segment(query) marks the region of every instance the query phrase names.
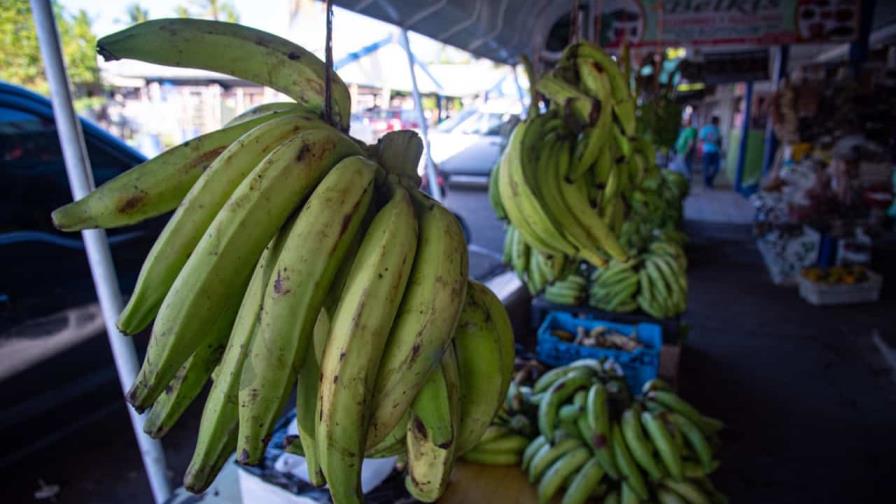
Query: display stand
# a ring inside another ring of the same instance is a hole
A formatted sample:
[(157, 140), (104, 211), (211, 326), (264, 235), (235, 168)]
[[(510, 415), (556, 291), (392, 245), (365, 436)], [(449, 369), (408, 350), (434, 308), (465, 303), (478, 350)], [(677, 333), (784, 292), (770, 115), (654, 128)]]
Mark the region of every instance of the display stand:
[(535, 332), (550, 311), (562, 311), (579, 316), (585, 316), (601, 320), (626, 324), (651, 323), (659, 325), (662, 329), (663, 339), (663, 345), (660, 352), (660, 358), (659, 377), (677, 387), (681, 355), (687, 335), (687, 327), (682, 315), (666, 319), (656, 319), (641, 311), (626, 313), (616, 313), (598, 309), (587, 305), (573, 306), (556, 304), (546, 300), (540, 295), (533, 298), (531, 304), (531, 315), (532, 331)]

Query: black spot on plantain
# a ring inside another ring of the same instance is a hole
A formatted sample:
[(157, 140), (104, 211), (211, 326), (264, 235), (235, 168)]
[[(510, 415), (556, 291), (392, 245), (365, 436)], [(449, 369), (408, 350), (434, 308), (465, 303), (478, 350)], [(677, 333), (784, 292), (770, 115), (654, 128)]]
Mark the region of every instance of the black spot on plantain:
[(346, 352), (344, 351), (342, 351), (339, 356), (339, 360), (340, 362), (344, 360), (346, 356)]
[(448, 449), (452, 446), (453, 442), (453, 438), (450, 439), (442, 443), (436, 445), (440, 448), (446, 450)]
[(288, 294), (291, 290), (287, 285), (288, 277), (282, 274), (281, 270), (278, 270), (273, 289), (276, 295), (281, 296)]
[(303, 144), (299, 150), (296, 157), (296, 162), (300, 162), (304, 161), (307, 156), (311, 153), (311, 147), (307, 144)]
[(427, 431), (426, 427), (421, 420), (416, 416), (413, 421), (413, 430), (417, 433), (422, 437), (427, 437)]
[(592, 441), (593, 445), (596, 449), (600, 449), (606, 447), (608, 444), (608, 440), (604, 435), (600, 434), (595, 434)]
[(341, 236), (345, 234), (352, 221), (352, 215), (350, 214), (343, 217), (342, 222), (340, 228), (339, 235)]
[(190, 163), (185, 164), (182, 170), (190, 173), (194, 168), (198, 168), (204, 171), (226, 148), (224, 145), (207, 151), (198, 156)]
[(592, 124), (596, 123), (598, 117), (600, 112), (601, 107), (600, 103), (596, 101), (592, 101), (592, 105), (590, 111), (589, 118), (589, 122)]
[(416, 360), (419, 355), (421, 348), (421, 342), (417, 340), (412, 347), (412, 352), (410, 357), (410, 361), (412, 362)]
[(298, 60), (301, 58), (301, 54), (298, 53), (294, 51), (290, 51), (287, 55), (288, 59), (293, 61)]
[(148, 195), (145, 191), (140, 191), (129, 196), (118, 204), (116, 208), (120, 213), (124, 213), (126, 214), (138, 209), (146, 199)]

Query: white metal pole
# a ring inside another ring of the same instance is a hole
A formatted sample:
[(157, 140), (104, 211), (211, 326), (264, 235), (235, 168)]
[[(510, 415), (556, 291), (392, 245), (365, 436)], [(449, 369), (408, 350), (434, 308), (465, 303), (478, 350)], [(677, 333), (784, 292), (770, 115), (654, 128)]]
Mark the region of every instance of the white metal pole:
[[(50, 0), (30, 0), (35, 25), (41, 52), (50, 89), (54, 115), (72, 195), (75, 200), (83, 198), (95, 187), (82, 131), (73, 107), (69, 84), (60, 48), (60, 43)], [(105, 231), (98, 229), (81, 231), (95, 288), (98, 297), (121, 387), (126, 392), (134, 381), (139, 366), (136, 352), (132, 339), (125, 337), (116, 329), (116, 320), (122, 308), (122, 299)], [(127, 407), (139, 447), (155, 502), (162, 503), (171, 495), (171, 488), (166, 474), (164, 454), (160, 443), (148, 437), (142, 430), (143, 418), (131, 408)]]
[(428, 128), (422, 104), (422, 101), (417, 82), (413, 53), (410, 48), (407, 30), (403, 28), (401, 30), (401, 44), (405, 51), (408, 61), (412, 87), (412, 92), (416, 110), (418, 114), (425, 150), (425, 154), (426, 170), (429, 184), (430, 194), (436, 201), (442, 201), (441, 189), (438, 185), (438, 178), (435, 170), (435, 166), (431, 156), (430, 145), (428, 134)]

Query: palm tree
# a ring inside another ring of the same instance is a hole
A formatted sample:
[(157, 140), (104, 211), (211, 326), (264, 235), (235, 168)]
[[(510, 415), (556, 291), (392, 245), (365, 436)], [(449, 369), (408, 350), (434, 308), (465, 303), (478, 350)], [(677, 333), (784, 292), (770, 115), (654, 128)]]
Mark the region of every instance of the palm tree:
[(178, 5), (175, 9), (175, 14), (179, 17), (199, 17), (218, 21), (239, 22), (239, 16), (234, 4), (229, 0), (192, 0), (191, 6)]
[(314, 5), (315, 0), (289, 0), (288, 13), (288, 24), (290, 27), (297, 21), (298, 17), (301, 12), (306, 10)]
[(130, 24), (134, 24), (143, 22), (149, 20), (149, 13), (148, 9), (142, 7), (138, 2), (135, 2), (130, 4), (126, 7), (126, 11)]

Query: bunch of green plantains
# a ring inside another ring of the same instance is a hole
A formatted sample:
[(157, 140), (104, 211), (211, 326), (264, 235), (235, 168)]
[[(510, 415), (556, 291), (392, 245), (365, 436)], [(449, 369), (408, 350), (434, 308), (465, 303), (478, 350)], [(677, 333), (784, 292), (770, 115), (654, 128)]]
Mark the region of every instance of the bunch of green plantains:
[(335, 504), (361, 502), (360, 473), (363, 457), (406, 456), (408, 489), (418, 500), (434, 501), (444, 492), (455, 459), (479, 441), (502, 402), (514, 361), (513, 335), (505, 308), (487, 287), (469, 280), (467, 250), (461, 227), (452, 213), (419, 191), (418, 165), (423, 143), (413, 131), (394, 132), (370, 147), (346, 135), (350, 105), (347, 87), (334, 72), (328, 86), (324, 64), (312, 54), (287, 40), (239, 25), (187, 19), (161, 19), (143, 23), (98, 40), (98, 52), (108, 59), (130, 58), (166, 65), (207, 69), (270, 86), (296, 101), (259, 106), (231, 120), (225, 127), (175, 147), (113, 179), (82, 199), (53, 212), (54, 223), (62, 230), (124, 226), (174, 211), (145, 261), (135, 289), (117, 324), (123, 333), (134, 334), (152, 326), (146, 358), (127, 399), (139, 411), (149, 410), (144, 430), (154, 437), (164, 436), (211, 378), (193, 457), (183, 481), (193, 493), (205, 490), (234, 451), (240, 464), (259, 464), (274, 423), (294, 393), (300, 437), (286, 448), (306, 456), (312, 484), (328, 484)]

